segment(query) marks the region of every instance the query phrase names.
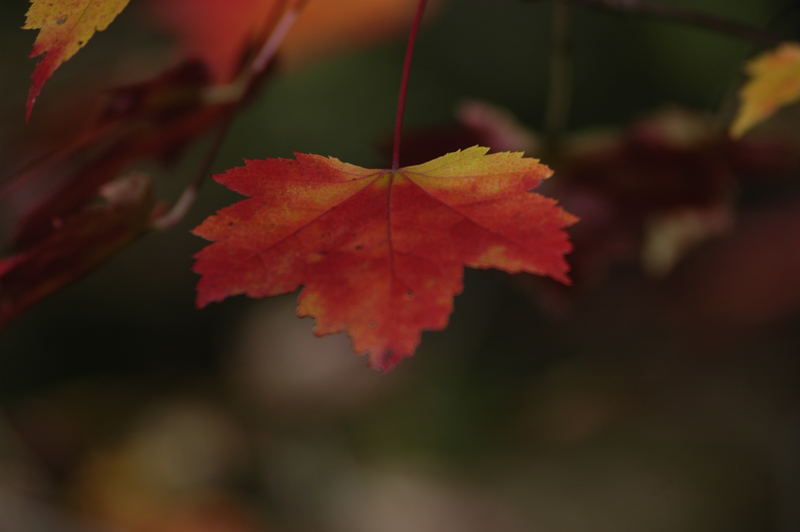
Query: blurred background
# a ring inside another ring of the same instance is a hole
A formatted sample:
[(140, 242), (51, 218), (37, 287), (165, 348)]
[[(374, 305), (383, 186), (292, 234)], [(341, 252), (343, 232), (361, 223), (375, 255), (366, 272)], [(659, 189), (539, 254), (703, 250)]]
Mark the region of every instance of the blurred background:
[[(41, 302), (0, 331), (0, 528), (3, 532), (115, 530), (135, 532), (364, 531), (624, 532), (792, 531), (800, 529), (800, 153), (800, 108), (789, 108), (736, 143), (726, 137), (745, 61), (764, 48), (739, 38), (646, 17), (574, 7), (570, 11), (571, 105), (566, 133), (557, 148), (549, 148), (545, 125), (551, 53), (551, 1), (449, 0), (435, 5), (420, 35), (410, 89), (404, 157), (409, 164), (476, 143), (538, 155), (557, 172), (543, 190), (583, 219), (572, 230), (574, 287), (491, 271), (469, 271), (447, 330), (425, 333), (416, 355), (385, 376), (369, 370), (344, 336), (314, 338), (311, 321), (294, 317), (294, 295), (256, 301), (239, 297), (196, 311), (191, 256), (205, 244), (188, 231), (215, 210), (239, 198), (210, 180), (187, 217), (171, 230), (142, 235), (102, 267)], [(218, 172), (244, 160), (316, 152), (368, 167), (386, 165), (408, 19), (415, 3), (406, 1), (380, 34), (325, 54), (327, 44), (301, 57), (287, 56), (236, 120), (213, 169)], [(17, 0), (0, 4), (0, 84), (0, 178), (9, 178), (42, 148), (71, 133), (66, 125), (100, 91), (150, 78), (178, 61), (172, 34), (154, 22), (147, 2), (135, 2), (46, 85), (29, 126), (24, 123), (25, 96), (34, 61), (25, 58), (36, 34), (20, 30), (28, 2)], [(788, 40), (800, 30), (800, 6), (790, 0), (662, 0), (764, 28)], [(154, 175), (157, 198), (173, 200), (199, 167), (209, 142), (202, 137), (168, 165), (140, 162), (132, 168)]]

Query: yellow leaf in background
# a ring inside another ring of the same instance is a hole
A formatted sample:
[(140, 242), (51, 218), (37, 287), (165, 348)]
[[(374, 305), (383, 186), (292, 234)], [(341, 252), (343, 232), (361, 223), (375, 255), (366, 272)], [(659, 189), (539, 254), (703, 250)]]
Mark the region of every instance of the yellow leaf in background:
[(800, 43), (788, 42), (782, 44), (775, 50), (762, 54), (747, 64), (746, 71), (750, 78), (740, 93), (741, 104), (731, 129), (731, 135), (736, 138), (740, 137), (755, 125), (772, 115), (781, 107), (800, 100)]
[(59, 66), (78, 52), (91, 38), (96, 32), (105, 30), (117, 16), (127, 5), (130, 0), (59, 0), (55, 1), (31, 0), (31, 5), (27, 14), (24, 29), (40, 30), (29, 57), (44, 56), (37, 66), (33, 74), (33, 81), (29, 91), (26, 114), (29, 118), (36, 99), (45, 83)]

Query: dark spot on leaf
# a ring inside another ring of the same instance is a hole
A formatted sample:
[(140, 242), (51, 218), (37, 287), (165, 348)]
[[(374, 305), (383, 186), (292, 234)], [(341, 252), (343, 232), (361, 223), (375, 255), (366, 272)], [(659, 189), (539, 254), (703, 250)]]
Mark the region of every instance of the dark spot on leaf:
[(388, 364), (393, 357), (394, 356), (394, 352), (392, 349), (388, 349), (384, 354), (382, 358), (383, 358), (383, 363), (384, 365), (388, 365)]
[(64, 16), (60, 17), (55, 21), (57, 25), (62, 25), (66, 22), (68, 17), (67, 16)]
[(373, 320), (371, 320), (368, 324), (369, 327), (374, 329), (377, 325), (377, 323)]

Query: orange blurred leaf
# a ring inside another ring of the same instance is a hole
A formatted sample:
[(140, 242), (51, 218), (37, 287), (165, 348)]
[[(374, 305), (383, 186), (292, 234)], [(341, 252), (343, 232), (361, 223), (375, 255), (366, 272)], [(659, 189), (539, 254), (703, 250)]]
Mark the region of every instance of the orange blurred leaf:
[(731, 128), (731, 135), (736, 138), (740, 137), (758, 123), (768, 118), (780, 108), (800, 100), (800, 43), (788, 42), (782, 44), (776, 49), (759, 56), (747, 64), (746, 71), (750, 78), (740, 93), (741, 104)]
[[(287, 0), (238, 0), (234, 8), (228, 0), (173, 0), (166, 2), (155, 0), (152, 4), (156, 17), (164, 27), (177, 37), (178, 44), (184, 56), (205, 61), (217, 82), (226, 82), (233, 78), (245, 55), (279, 17), (288, 4)], [(332, 1), (309, 2), (288, 36), (282, 48), (283, 57), (292, 63), (345, 48), (391, 37), (395, 33), (405, 28), (412, 14), (416, 0), (339, 0)]]
[(44, 56), (36, 66), (28, 96), (26, 113), (29, 118), (34, 104), (44, 85), (58, 67), (73, 56), (89, 41), (96, 31), (104, 31), (128, 4), (130, 0), (31, 0), (32, 4), (26, 15), (26, 23), (22, 28), (40, 30), (29, 57)]
[(528, 192), (553, 173), (537, 160), (512, 151), (487, 155), (488, 148), (474, 147), (448, 154), (420, 165), (393, 170), (367, 169), (317, 155), (297, 154), (297, 159), (251, 160), (214, 178), (223, 185), (250, 197), (218, 212), (194, 230), (196, 234), (214, 242), (196, 255), (195, 271), (200, 274), (197, 302), (200, 307), (238, 293), (261, 298), (290, 292), (303, 285), (297, 314), (316, 317), (316, 335), (348, 331), (357, 353), (369, 352), (371, 366), (386, 371), (416, 350), (422, 330), (445, 328), (455, 295), (462, 290), (463, 266), (540, 274), (569, 283), (564, 255), (572, 249), (564, 228), (577, 220), (559, 207), (554, 200)]
[(157, 20), (176, 37), (179, 47), (186, 58), (200, 60), (206, 64), (215, 80), (219, 82), (228, 82), (235, 74), (243, 53), (265, 27), (274, 12), (279, 15), (283, 2), (276, 0), (238, 0), (234, 5), (226, 0), (171, 0), (167, 2), (156, 0), (150, 3)]
[[(405, 30), (409, 24), (418, 0), (339, 0), (335, 2), (315, 1), (309, 2), (297, 24), (288, 35), (283, 48), (283, 59), (292, 64), (315, 58), (339, 51), (389, 38)], [(437, 3), (433, 2), (431, 7), (436, 7)]]

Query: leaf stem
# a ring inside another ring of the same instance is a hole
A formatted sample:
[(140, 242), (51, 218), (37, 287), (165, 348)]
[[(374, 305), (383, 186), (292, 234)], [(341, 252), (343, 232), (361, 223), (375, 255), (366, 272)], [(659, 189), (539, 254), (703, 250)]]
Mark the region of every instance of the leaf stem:
[(428, 0), (419, 0), (416, 12), (413, 20), (411, 26), (406, 48), (396, 113), (393, 144), (392, 169), (397, 170), (400, 166), (400, 150), (402, 133), (405, 111), (409, 78), (415, 45), (418, 32)]
[(230, 105), (218, 127), (194, 180), (187, 186), (169, 210), (152, 221), (150, 227), (160, 230), (171, 228), (182, 220), (196, 200), (200, 189), (208, 176), (230, 130), (238, 112), (249, 95), (251, 90), (264, 75), (269, 65), (275, 57), (282, 43), (303, 9), (309, 0), (291, 0), (288, 5), (257, 53), (251, 63), (246, 75), (246, 88), (236, 91), (236, 98)]
[(552, 151), (557, 151), (562, 136), (567, 126), (571, 96), (571, 83), (572, 75), (570, 51), (570, 7), (567, 0), (552, 0), (552, 49), (550, 61), (550, 74), (545, 121), (548, 149)]
[(199, 191), (208, 176), (230, 130), (236, 115), (237, 110), (240, 106), (237, 101), (226, 113), (222, 121), (219, 125), (206, 152), (201, 165), (192, 182), (185, 188), (169, 210), (151, 221), (150, 225), (152, 229), (163, 230), (171, 228), (178, 224), (188, 212), (198, 197)]

